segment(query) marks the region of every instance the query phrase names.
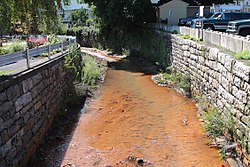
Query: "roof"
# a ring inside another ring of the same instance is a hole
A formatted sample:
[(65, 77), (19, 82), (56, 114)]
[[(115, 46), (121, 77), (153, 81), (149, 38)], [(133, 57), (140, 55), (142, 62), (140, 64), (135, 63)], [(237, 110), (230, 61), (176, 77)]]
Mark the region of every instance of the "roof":
[(71, 0), (71, 3), (68, 5), (64, 5), (64, 3), (62, 3), (62, 8), (65, 10), (75, 10), (83, 8), (85, 9), (89, 9), (89, 8), (88, 4), (79, 3), (75, 0)]
[[(198, 6), (202, 4), (196, 0), (180, 0), (189, 4), (189, 6)], [(173, 0), (159, 0), (158, 5), (159, 6), (167, 3)]]

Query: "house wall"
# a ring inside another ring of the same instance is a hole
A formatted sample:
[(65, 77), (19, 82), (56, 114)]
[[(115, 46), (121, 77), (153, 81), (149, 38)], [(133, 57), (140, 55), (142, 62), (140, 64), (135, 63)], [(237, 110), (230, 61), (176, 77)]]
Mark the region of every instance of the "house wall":
[[(188, 6), (187, 9), (187, 17), (193, 17), (198, 11), (199, 13), (199, 6)], [(209, 13), (210, 11), (210, 7), (209, 6), (205, 6), (204, 11), (204, 13)]]
[(173, 0), (161, 6), (160, 7), (160, 19), (162, 20), (166, 20), (167, 17), (168, 19), (168, 25), (178, 25), (179, 18), (183, 18), (187, 17), (187, 8), (188, 4), (180, 0)]

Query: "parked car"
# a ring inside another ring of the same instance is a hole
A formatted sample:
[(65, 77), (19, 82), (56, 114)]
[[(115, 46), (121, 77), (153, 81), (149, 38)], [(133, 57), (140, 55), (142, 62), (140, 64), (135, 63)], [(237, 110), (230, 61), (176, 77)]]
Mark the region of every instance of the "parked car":
[(188, 21), (192, 21), (191, 20), (199, 17), (199, 13), (198, 12), (194, 14), (193, 17), (181, 18), (179, 18), (178, 26), (185, 26)]
[(199, 17), (199, 12), (197, 13), (192, 17), (184, 18), (180, 18), (179, 21), (178, 25), (181, 26), (186, 26), (190, 27), (191, 25), (191, 21), (194, 19), (204, 18), (208, 18), (214, 14), (215, 13), (206, 13), (205, 12), (204, 17)]
[(196, 27), (201, 27), (205, 29), (217, 30), (224, 31), (227, 29), (229, 21), (240, 20), (245, 19), (249, 19), (250, 17), (250, 13), (248, 12), (222, 12), (216, 17), (200, 20), (196, 25)]
[(214, 18), (218, 17), (221, 13), (222, 12), (218, 12), (214, 13), (211, 13), (208, 15), (202, 18), (200, 18), (194, 19), (187, 23), (188, 25), (189, 23), (189, 27), (194, 28), (199, 28), (202, 26), (200, 24), (202, 20), (210, 18)]
[(230, 33), (236, 34), (244, 36), (250, 35), (250, 19), (245, 19), (247, 20), (242, 20), (230, 21), (228, 24), (228, 29), (226, 30), (229, 34)]

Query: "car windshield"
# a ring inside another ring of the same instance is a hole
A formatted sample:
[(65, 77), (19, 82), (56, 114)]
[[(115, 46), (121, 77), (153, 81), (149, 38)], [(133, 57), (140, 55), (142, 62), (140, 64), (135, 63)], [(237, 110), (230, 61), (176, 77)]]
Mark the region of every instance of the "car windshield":
[(205, 15), (205, 18), (210, 18), (215, 14), (213, 13), (207, 13), (209, 14)]
[(222, 14), (220, 13), (215, 13), (209, 18), (216, 18)]

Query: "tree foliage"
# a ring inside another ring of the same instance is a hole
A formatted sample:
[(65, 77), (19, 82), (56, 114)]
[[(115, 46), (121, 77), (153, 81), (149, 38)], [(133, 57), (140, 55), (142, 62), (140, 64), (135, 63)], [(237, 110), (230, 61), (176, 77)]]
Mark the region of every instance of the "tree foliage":
[(73, 21), (74, 26), (81, 26), (85, 25), (85, 24), (88, 19), (88, 13), (86, 9), (82, 8), (81, 9), (75, 10), (70, 12), (70, 16), (72, 23)]
[(155, 21), (155, 11), (151, 4), (150, 0), (84, 0), (91, 5), (95, 5), (95, 13), (99, 20), (100, 30), (100, 34), (105, 41), (107, 46), (113, 48), (117, 52), (121, 52), (122, 49), (129, 37), (139, 35), (139, 33), (135, 33), (140, 31), (143, 24)]
[[(205, 5), (220, 4), (225, 4), (232, 3), (235, 1), (233, 0), (182, 0), (185, 2), (191, 5)], [(169, 2), (170, 1), (172, 0), (160, 0), (159, 3), (160, 4), (164, 4)]]
[[(0, 28), (4, 31), (11, 31), (9, 30), (15, 31), (15, 29), (27, 29), (27, 31), (32, 33), (36, 33), (43, 28), (47, 30), (47, 33), (53, 32), (57, 29), (58, 21), (58, 16), (57, 12), (60, 7), (61, 9), (61, 4), (63, 0), (45, 0), (47, 1), (41, 0), (1, 0), (0, 3)], [(71, 0), (64, 0), (64, 2), (68, 2)]]

